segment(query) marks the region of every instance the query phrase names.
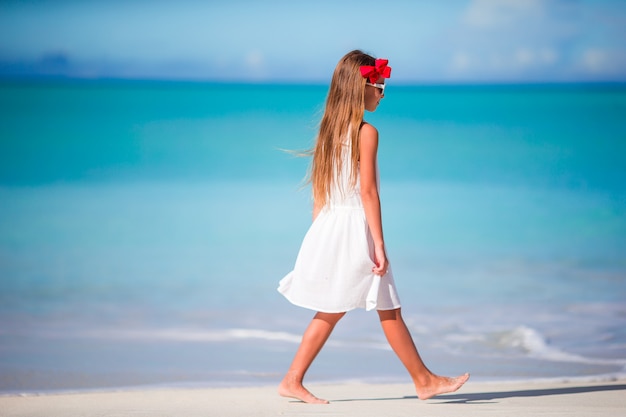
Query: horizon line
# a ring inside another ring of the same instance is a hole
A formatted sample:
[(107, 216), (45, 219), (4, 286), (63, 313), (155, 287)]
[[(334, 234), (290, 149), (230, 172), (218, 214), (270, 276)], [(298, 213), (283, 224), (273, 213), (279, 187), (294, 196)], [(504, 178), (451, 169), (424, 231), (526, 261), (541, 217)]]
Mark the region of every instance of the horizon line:
[[(90, 77), (63, 75), (38, 74), (0, 74), (0, 83), (25, 82), (75, 82), (79, 83), (104, 82), (174, 84), (232, 85), (267, 86), (328, 86), (331, 81), (276, 79), (267, 80), (251, 79), (217, 79), (162, 77), (127, 77), (105, 76)], [(402, 80), (398, 82), (393, 82), (393, 86), (411, 87), (426, 86), (559, 86), (585, 85), (594, 86), (626, 86), (626, 80), (499, 80), (480, 80)]]

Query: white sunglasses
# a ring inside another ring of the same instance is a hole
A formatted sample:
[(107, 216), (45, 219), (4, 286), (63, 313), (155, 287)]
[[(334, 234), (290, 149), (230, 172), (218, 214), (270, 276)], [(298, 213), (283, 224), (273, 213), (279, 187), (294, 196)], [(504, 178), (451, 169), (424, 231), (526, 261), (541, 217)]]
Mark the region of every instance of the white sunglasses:
[(366, 82), (366, 86), (367, 85), (377, 88), (381, 90), (381, 94), (384, 94), (384, 92), (386, 84), (378, 83), (374, 83)]

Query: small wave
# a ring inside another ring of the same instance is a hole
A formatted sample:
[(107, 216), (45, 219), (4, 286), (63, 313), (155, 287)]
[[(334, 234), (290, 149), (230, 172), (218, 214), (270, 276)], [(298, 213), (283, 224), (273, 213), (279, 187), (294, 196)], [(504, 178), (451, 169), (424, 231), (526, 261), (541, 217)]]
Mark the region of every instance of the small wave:
[(550, 346), (547, 340), (541, 333), (534, 329), (526, 326), (519, 326), (508, 332), (502, 333), (498, 339), (499, 344), (506, 348), (521, 349), (531, 358), (562, 362), (570, 362), (597, 365), (617, 365), (626, 366), (626, 359), (613, 359), (591, 358), (567, 352), (554, 346)]
[[(285, 332), (256, 329), (237, 328), (214, 330), (191, 329), (181, 328), (172, 328), (170, 329), (150, 329), (130, 330), (113, 329), (82, 333), (81, 337), (126, 340), (153, 340), (187, 342), (204, 342), (223, 343), (253, 339), (271, 342), (283, 342), (297, 344), (301, 343), (302, 335)], [(325, 345), (340, 348), (352, 348), (383, 350), (392, 350), (388, 344), (371, 340), (335, 340), (328, 341)]]
[[(613, 359), (588, 357), (566, 351), (549, 343), (548, 339), (537, 330), (529, 326), (522, 325), (506, 330), (498, 330), (494, 329), (479, 331), (465, 331), (458, 329), (452, 333), (447, 334), (443, 337), (448, 343), (447, 347), (451, 353), (461, 354), (472, 349), (473, 353), (482, 356), (524, 357), (556, 362), (564, 362), (594, 365), (620, 366), (626, 370), (626, 359), (622, 358), (611, 358)], [(616, 349), (615, 345), (609, 347)]]
[[(303, 335), (279, 331), (237, 328), (213, 330), (178, 328), (170, 329), (141, 329), (131, 330), (116, 329), (100, 330), (96, 332), (90, 331), (73, 336), (101, 339), (122, 340), (155, 340), (177, 342), (197, 342), (226, 343), (252, 339), (269, 342), (281, 342), (295, 344), (300, 344)], [(374, 340), (366, 340), (360, 337), (358, 340), (340, 339), (329, 340), (325, 345), (343, 349), (358, 349), (391, 350), (389, 344)]]
[(209, 330), (183, 329), (138, 330), (122, 330), (100, 331), (96, 333), (89, 333), (85, 336), (100, 338), (127, 339), (156, 340), (198, 342), (225, 342), (238, 340), (255, 339), (259, 339), (269, 341), (279, 341), (293, 343), (300, 343), (301, 336), (285, 332), (251, 329), (233, 328), (235, 329)]

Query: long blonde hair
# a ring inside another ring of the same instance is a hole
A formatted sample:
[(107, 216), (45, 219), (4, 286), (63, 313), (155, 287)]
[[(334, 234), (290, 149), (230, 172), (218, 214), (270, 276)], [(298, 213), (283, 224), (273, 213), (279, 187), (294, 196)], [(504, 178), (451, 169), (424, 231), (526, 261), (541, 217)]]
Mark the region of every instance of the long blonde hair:
[(315, 203), (321, 207), (327, 203), (332, 185), (341, 169), (341, 165), (344, 141), (349, 132), (351, 147), (351, 184), (355, 184), (358, 173), (359, 151), (359, 133), (364, 114), (364, 96), (366, 80), (360, 73), (360, 65), (375, 65), (375, 58), (358, 50), (354, 50), (345, 55), (338, 63), (333, 74), (319, 131), (313, 151), (313, 156), (309, 179), (312, 185), (313, 196)]

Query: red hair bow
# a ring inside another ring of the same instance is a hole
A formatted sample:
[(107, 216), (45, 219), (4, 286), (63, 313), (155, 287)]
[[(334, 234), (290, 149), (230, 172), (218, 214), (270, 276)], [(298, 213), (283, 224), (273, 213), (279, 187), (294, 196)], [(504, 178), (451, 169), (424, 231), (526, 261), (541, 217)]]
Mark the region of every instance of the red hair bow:
[(380, 78), (390, 78), (391, 68), (387, 66), (389, 60), (385, 59), (376, 59), (374, 66), (368, 66), (366, 65), (360, 66), (361, 73), (364, 78), (368, 78), (371, 83), (375, 83)]

